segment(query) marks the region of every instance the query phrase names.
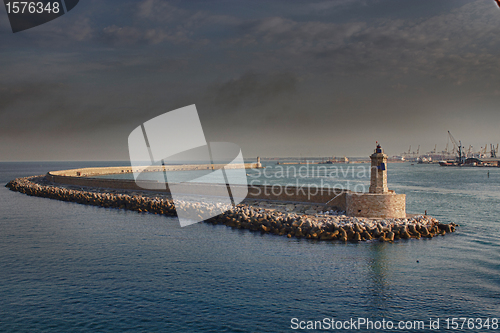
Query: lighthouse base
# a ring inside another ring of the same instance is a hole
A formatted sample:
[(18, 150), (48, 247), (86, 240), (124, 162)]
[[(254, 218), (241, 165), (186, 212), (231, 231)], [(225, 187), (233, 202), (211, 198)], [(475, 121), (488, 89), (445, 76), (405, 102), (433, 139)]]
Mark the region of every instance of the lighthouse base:
[(346, 212), (348, 216), (375, 218), (406, 218), (406, 194), (401, 194), (389, 193), (385, 194), (365, 193), (346, 193)]

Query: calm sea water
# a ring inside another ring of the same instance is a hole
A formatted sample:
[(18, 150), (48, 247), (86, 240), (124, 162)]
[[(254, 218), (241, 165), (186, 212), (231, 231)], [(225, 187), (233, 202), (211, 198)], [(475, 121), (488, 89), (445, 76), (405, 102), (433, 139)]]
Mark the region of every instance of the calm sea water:
[[(425, 320), (441, 318), (440, 331), (445, 331), (445, 318), (458, 317), (479, 318), (500, 317), (500, 169), (464, 168), (445, 168), (433, 165), (389, 164), (389, 188), (407, 194), (408, 211), (414, 213), (427, 212), (445, 222), (454, 222), (462, 225), (455, 234), (428, 240), (399, 241), (393, 244), (373, 242), (343, 244), (291, 239), (199, 223), (182, 229), (174, 218), (87, 206), (28, 196), (0, 187), (0, 332), (293, 332), (290, 319), (309, 320), (367, 318), (371, 320)], [(121, 165), (107, 162), (44, 163), (0, 163), (0, 181), (4, 184), (16, 177), (46, 173), (50, 170), (89, 166)], [(325, 172), (300, 182), (322, 183), (368, 184), (368, 180), (351, 174), (337, 178)], [(249, 171), (249, 179), (281, 183), (295, 182), (276, 173), (276, 167), (272, 167), (266, 177)]]

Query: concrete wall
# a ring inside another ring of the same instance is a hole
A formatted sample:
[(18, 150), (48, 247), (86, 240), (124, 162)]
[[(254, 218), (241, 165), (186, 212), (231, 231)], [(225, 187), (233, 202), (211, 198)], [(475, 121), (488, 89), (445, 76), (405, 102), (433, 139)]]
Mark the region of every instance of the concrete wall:
[[(328, 203), (328, 207), (334, 207), (341, 210), (346, 210), (346, 194), (351, 192), (339, 189), (318, 188), (314, 187), (310, 188), (306, 187), (286, 186), (256, 185), (249, 185), (247, 199), (255, 199), (324, 204)], [(46, 175), (46, 179), (52, 182), (62, 184), (86, 187), (96, 187), (112, 189), (143, 191), (144, 187), (139, 187), (134, 180), (123, 180), (65, 176), (55, 175), (52, 171)], [(196, 193), (196, 195), (219, 196), (224, 196), (228, 194), (226, 185), (222, 184), (190, 183), (183, 186), (188, 194)], [(151, 190), (166, 193), (171, 193), (168, 184), (156, 182), (149, 182), (146, 187)], [(237, 185), (232, 185), (233, 191), (240, 187)]]
[[(135, 181), (131, 180), (116, 180), (110, 179), (92, 178), (69, 176), (54, 175), (53, 172), (50, 172), (44, 177), (48, 180), (52, 182), (62, 184), (79, 186), (98, 187), (110, 189), (135, 190), (142, 190), (144, 189), (136, 185)], [(153, 184), (160, 185), (160, 183), (154, 182), (150, 182)]]
[[(217, 164), (184, 165), (178, 165), (158, 166), (150, 167), (152, 166), (137, 167), (142, 168), (146, 172), (178, 171), (209, 170), (225, 168), (230, 169), (237, 169), (244, 168), (248, 169), (253, 168), (260, 168), (262, 167), (260, 163), (247, 163), (243, 164), (231, 164), (227, 165)], [(83, 177), (89, 177), (98, 175), (132, 173), (132, 167), (128, 166), (124, 167), (107, 167), (85, 168), (55, 171), (50, 171), (47, 175), (60, 176)]]
[(272, 200), (279, 201), (303, 202), (308, 203), (327, 204), (328, 207), (334, 207), (340, 210), (346, 210), (346, 194), (352, 192), (350, 191), (341, 189), (321, 188), (314, 187), (308, 188), (307, 186), (299, 187), (294, 186), (260, 185), (250, 185), (247, 198)]
[[(111, 174), (132, 173), (131, 167), (109, 167), (105, 168), (87, 168), (47, 172), (46, 179), (52, 182), (62, 184), (86, 187), (96, 187), (112, 189), (142, 191), (146, 188), (149, 190), (170, 193), (168, 184), (152, 181), (141, 181), (142, 186), (138, 186), (134, 180), (122, 180), (114, 179), (92, 178), (92, 176), (107, 174)], [(346, 210), (346, 193), (350, 193), (350, 191), (339, 189), (308, 187), (285, 186), (269, 185), (249, 185), (247, 198), (252, 199), (308, 203), (325, 204), (329, 207), (333, 207), (342, 210)], [(227, 196), (227, 187), (223, 184), (190, 183), (182, 186), (186, 193), (191, 194), (213, 196)], [(166, 166), (167, 171), (184, 170), (206, 170), (207, 167), (212, 168), (212, 165), (198, 165), (194, 166), (186, 165), (180, 165), (178, 166)], [(250, 163), (243, 165), (247, 168), (256, 167), (258, 163)], [(149, 169), (147, 171), (163, 171), (159, 166), (157, 170)], [(232, 185), (234, 191), (238, 189), (239, 185)]]
[(405, 194), (396, 194), (392, 193), (386, 194), (381, 194), (365, 193), (361, 194), (355, 193), (350, 193), (346, 195), (347, 215), (360, 217), (383, 218), (406, 218), (406, 198)]

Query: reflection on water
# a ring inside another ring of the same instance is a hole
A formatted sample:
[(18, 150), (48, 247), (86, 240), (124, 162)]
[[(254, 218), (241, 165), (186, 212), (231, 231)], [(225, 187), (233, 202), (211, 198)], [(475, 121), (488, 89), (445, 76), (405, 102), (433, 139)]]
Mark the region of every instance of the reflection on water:
[(387, 253), (383, 250), (388, 244), (382, 243), (384, 244), (377, 244), (370, 247), (368, 263), (369, 268), (368, 275), (370, 280), (369, 282), (371, 286), (372, 296), (370, 299), (370, 304), (372, 308), (382, 311), (387, 308), (387, 286), (386, 277), (387, 271), (386, 262), (387, 258), (386, 257)]

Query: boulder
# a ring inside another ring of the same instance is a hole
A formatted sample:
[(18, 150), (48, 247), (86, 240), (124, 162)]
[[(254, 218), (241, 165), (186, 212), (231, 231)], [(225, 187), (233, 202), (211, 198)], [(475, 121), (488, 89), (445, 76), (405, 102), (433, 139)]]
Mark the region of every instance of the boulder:
[(369, 232), (365, 230), (365, 231), (362, 232), (361, 236), (362, 236), (364, 240), (371, 240), (373, 238)]

